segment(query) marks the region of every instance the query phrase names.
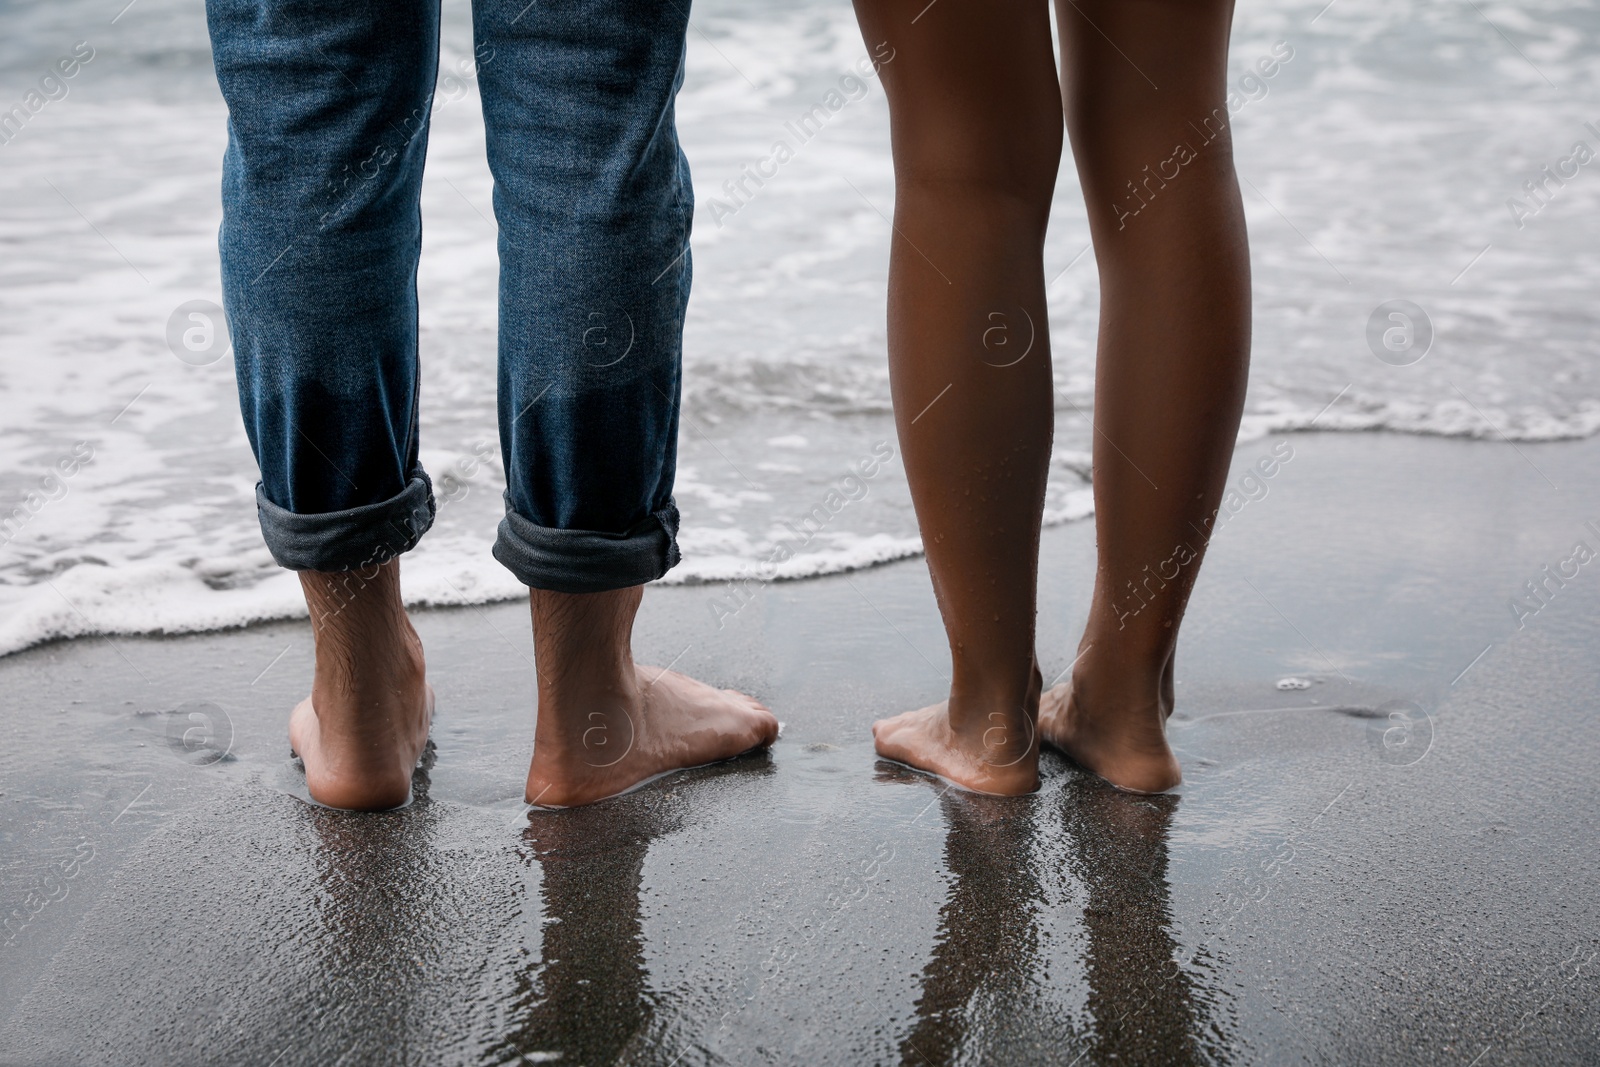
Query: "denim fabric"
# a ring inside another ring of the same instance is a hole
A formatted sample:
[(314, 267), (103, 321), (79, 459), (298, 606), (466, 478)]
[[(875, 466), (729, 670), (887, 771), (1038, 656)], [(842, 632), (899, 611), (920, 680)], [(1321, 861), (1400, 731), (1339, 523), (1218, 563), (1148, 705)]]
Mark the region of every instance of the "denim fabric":
[(598, 591), (579, 573), (564, 579), (557, 576), (574, 552), (607, 559), (616, 588), (641, 584), (653, 580), (680, 560), (676, 540), (680, 515), (671, 503), (632, 529), (619, 534), (550, 529), (536, 526), (510, 508), (502, 521), (494, 555), (514, 573), (540, 573), (552, 576), (542, 588), (556, 592), (575, 593)]
[(259, 483), (256, 490), (258, 514), (268, 547), (279, 565), (292, 570), (340, 571), (362, 569), (410, 551), (430, 526), (436, 509), (428, 476), (419, 467), (405, 490), (392, 499), (338, 511), (300, 515), (272, 503)]
[[(619, 588), (657, 578), (676, 562), (677, 511), (673, 503), (683, 321), (690, 283), (691, 185), (674, 126), (674, 99), (682, 79), (687, 3), (679, 0), (475, 0), (474, 33), (500, 237), (498, 410), (508, 509), (493, 553), (528, 586), (574, 592)], [(340, 570), (366, 565), (410, 549), (432, 521), (433, 499), (418, 461), (418, 345), (416, 271), (421, 242), (420, 193), (438, 55), (439, 0), (207, 0), (215, 65), (230, 117), (223, 178), (222, 274), (245, 427), (262, 472), (258, 495), (264, 536), (278, 562), (295, 569)]]

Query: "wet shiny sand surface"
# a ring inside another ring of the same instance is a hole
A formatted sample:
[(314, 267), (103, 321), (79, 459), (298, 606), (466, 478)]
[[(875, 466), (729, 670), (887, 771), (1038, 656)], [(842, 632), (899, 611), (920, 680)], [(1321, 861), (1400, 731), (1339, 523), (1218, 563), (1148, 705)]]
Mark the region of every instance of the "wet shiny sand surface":
[[(307, 806), (283, 735), (288, 711), (309, 684), (310, 638), (303, 622), (185, 638), (93, 640), (48, 646), (0, 661), (8, 743), (1, 758), (0, 1064), (783, 1064), (1594, 1063), (1600, 1060), (1600, 861), (1595, 766), (1600, 753), (1600, 564), (1584, 565), (1518, 627), (1510, 599), (1584, 540), (1600, 550), (1600, 445), (1517, 446), (1350, 436), (1293, 438), (1297, 457), (1222, 530), (1190, 612), (1173, 733), (1187, 780), (1176, 796), (1141, 798), (1116, 793), (1051, 755), (1040, 794), (1012, 801), (975, 797), (873, 759), (867, 728), (873, 717), (940, 698), (947, 665), (922, 562), (759, 589), (718, 629), (719, 586), (651, 591), (636, 641), (639, 657), (760, 695), (787, 725), (772, 753), (677, 776), (585, 810), (529, 813), (519, 797), (531, 738), (531, 644), (523, 605), (419, 613), (439, 706), (432, 751), (407, 809), (362, 817)], [(1092, 575), (1093, 533), (1083, 524), (1046, 531), (1040, 643), (1047, 679), (1068, 666)], [(1270, 450), (1270, 441), (1240, 447), (1239, 471)]]

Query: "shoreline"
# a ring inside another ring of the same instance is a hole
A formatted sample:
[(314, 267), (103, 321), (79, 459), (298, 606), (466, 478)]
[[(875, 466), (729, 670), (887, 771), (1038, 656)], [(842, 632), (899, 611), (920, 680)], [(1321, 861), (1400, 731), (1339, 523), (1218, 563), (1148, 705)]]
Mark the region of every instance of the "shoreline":
[[(208, 560), (118, 565), (113, 575), (84, 563), (55, 576), (0, 627), (0, 662), (28, 649), (84, 638), (156, 637), (229, 632), (271, 622), (306, 618), (304, 603), (293, 574), (275, 569), (264, 547), (251, 555), (265, 576), (242, 587), (230, 587), (232, 571)], [(778, 521), (798, 538), (799, 552), (780, 540), (763, 562), (698, 549), (654, 585), (661, 588), (723, 588), (724, 611), (737, 612), (755, 590), (772, 583), (805, 582), (833, 575), (862, 573), (922, 556), (920, 538), (881, 533), (863, 534), (849, 548), (804, 552), (829, 526), (820, 521), (809, 540), (800, 535), (793, 520)], [(1234, 465), (1215, 528), (1219, 531), (1266, 498), (1283, 457), (1261, 443), (1279, 437), (1293, 456), (1296, 442), (1314, 442), (1326, 437), (1374, 438), (1400, 449), (1428, 449), (1422, 442), (1507, 448), (1516, 453), (1582, 449), (1600, 436), (1558, 439), (1542, 443), (1491, 442), (1478, 438), (1362, 429), (1314, 430), (1254, 425), (1247, 419), (1234, 454)], [(422, 553), (408, 554), (406, 606), (421, 610), (481, 606), (521, 600), (526, 591), (489, 556), (486, 540), (470, 568)], [(806, 527), (815, 511), (826, 510), (830, 519), (872, 490), (872, 476), (851, 471), (823, 490), (797, 524)], [(1046, 508), (1044, 531), (1081, 522), (1094, 516), (1091, 488), (1066, 491), (1059, 506)], [(864, 461), (873, 464), (899, 461), (897, 446), (884, 440)], [(859, 490), (843, 484), (855, 477)]]

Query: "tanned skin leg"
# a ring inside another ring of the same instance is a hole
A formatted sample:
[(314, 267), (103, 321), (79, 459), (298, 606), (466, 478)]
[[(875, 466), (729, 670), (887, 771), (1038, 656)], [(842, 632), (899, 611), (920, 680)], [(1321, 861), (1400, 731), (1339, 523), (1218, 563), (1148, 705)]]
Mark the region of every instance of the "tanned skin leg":
[[(1090, 613), (1072, 678), (1046, 694), (1041, 704), (1041, 736), (1085, 767), (1126, 790), (1157, 792), (1179, 784), (1180, 771), (1165, 738), (1165, 723), (1173, 708), (1173, 660), (1180, 624), (1225, 486), (1247, 385), (1251, 313), (1248, 245), (1224, 97), (1232, 0), (1061, 0), (1063, 92), (1071, 142), (1087, 204), (1102, 290), (1095, 394), (1094, 487), (1098, 562)], [(1143, 194), (1130, 200), (1130, 180)]]
[(412, 774), (426, 744), (433, 708), (433, 694), (426, 681), (422, 646), (401, 602), (398, 558), (372, 568), (337, 573), (301, 572), (300, 579), (312, 620), (316, 661), (311, 695), (293, 710), (290, 722), (290, 743), (304, 764), (308, 789), (313, 799), (327, 806), (352, 810), (382, 810), (399, 806), (409, 799)]
[(1063, 139), (1060, 101), (1046, 8), (1041, 2), (942, 0), (914, 22), (927, 0), (857, 0), (856, 9), (870, 51), (886, 40), (894, 53), (879, 69), (890, 102), (896, 193), (888, 314), (891, 384), (900, 443), (953, 661), (948, 701), (874, 724), (879, 755), (928, 770), (974, 791), (1010, 795), (1037, 788), (1037, 714), (1041, 681), (1034, 655), (1037, 549), (1053, 424), (1052, 388), (1042, 260), (1043, 242)]
[[(1243, 220), (1226, 132), (1213, 140), (1131, 221), (1111, 209), (1144, 167), (1169, 158), (1184, 132), (1222, 106), (1230, 4), (1205, 1), (1063, 2), (1060, 11), (1066, 73), (1058, 90), (1046, 11), (1040, 2), (857, 0), (857, 12), (869, 47), (887, 40), (895, 52), (880, 72), (890, 102), (897, 196), (888, 306), (891, 380), (903, 453), (953, 659), (951, 699), (874, 725), (879, 753), (985, 792), (1018, 793), (1037, 787), (1037, 735), (1120, 787), (1157, 792), (1180, 778), (1163, 730), (1172, 707), (1171, 666), (1177, 630), (1222, 489), (1241, 411), (1248, 359), (1249, 283)], [(1042, 270), (1043, 239), (1060, 150), (1063, 98), (1089, 210), (1104, 292), (1096, 391), (1095, 484), (1100, 556), (1091, 615), (1072, 680), (1041, 698), (1033, 645), (1039, 523), (1053, 418)], [(1121, 603), (1180, 543), (1195, 554), (1170, 581), (1149, 583), (1137, 614)], [(1031, 331), (1033, 349), (1011, 366), (990, 330), (1003, 322), (1015, 344)]]
[(774, 743), (779, 725), (770, 711), (746, 694), (715, 688), (675, 672), (634, 664), (629, 641), (644, 589), (637, 587), (582, 595), (530, 590), (538, 679), (538, 709), (533, 756), (527, 778), (525, 800), (549, 808), (582, 805), (613, 796), (660, 774), (722, 760)]

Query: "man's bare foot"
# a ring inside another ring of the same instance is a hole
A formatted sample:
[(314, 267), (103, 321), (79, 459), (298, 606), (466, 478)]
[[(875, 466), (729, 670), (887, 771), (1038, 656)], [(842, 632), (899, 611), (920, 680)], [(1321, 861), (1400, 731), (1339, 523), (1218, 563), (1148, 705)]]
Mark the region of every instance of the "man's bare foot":
[(635, 665), (632, 694), (593, 704), (579, 715), (541, 702), (539, 716), (574, 717), (582, 729), (573, 737), (541, 729), (527, 777), (526, 802), (551, 807), (568, 807), (592, 803), (624, 792), (662, 774), (725, 760), (774, 743), (779, 725), (770, 711), (754, 699), (733, 690), (720, 690), (679, 673)]
[(773, 744), (779, 731), (774, 714), (754, 699), (732, 690), (720, 690), (673, 671), (633, 664), (630, 647), (632, 622), (642, 597), (642, 586), (600, 593), (570, 595), (532, 589), (530, 596), (537, 652), (539, 701), (534, 750), (524, 794), (528, 803), (551, 807), (577, 806), (606, 799), (668, 772), (716, 762)]
[(985, 700), (966, 695), (873, 723), (876, 752), (884, 758), (935, 774), (962, 788), (991, 795), (1012, 796), (1034, 792), (1038, 787), (1038, 738), (1035, 723), (1042, 681), (1036, 666), (1022, 699)]
[(1041, 697), (1038, 726), (1041, 739), (1063, 752), (1077, 764), (1124, 791), (1149, 794), (1167, 791), (1181, 783), (1181, 769), (1165, 737), (1165, 724), (1174, 706), (1170, 660), (1152, 693), (1131, 691), (1124, 681), (1140, 672), (1115, 672), (1122, 683), (1112, 687), (1096, 685), (1081, 666), (1068, 681), (1052, 688)]
[(426, 745), (434, 704), (433, 692), (427, 684), (421, 643), (400, 601), (398, 559), (369, 570), (334, 573), (302, 572), (300, 576), (313, 623), (317, 659), (311, 695), (293, 710), (289, 727), (291, 746), (304, 763), (308, 790), (314, 800), (329, 807), (365, 811), (385, 810), (402, 805), (409, 799), (413, 771)]

